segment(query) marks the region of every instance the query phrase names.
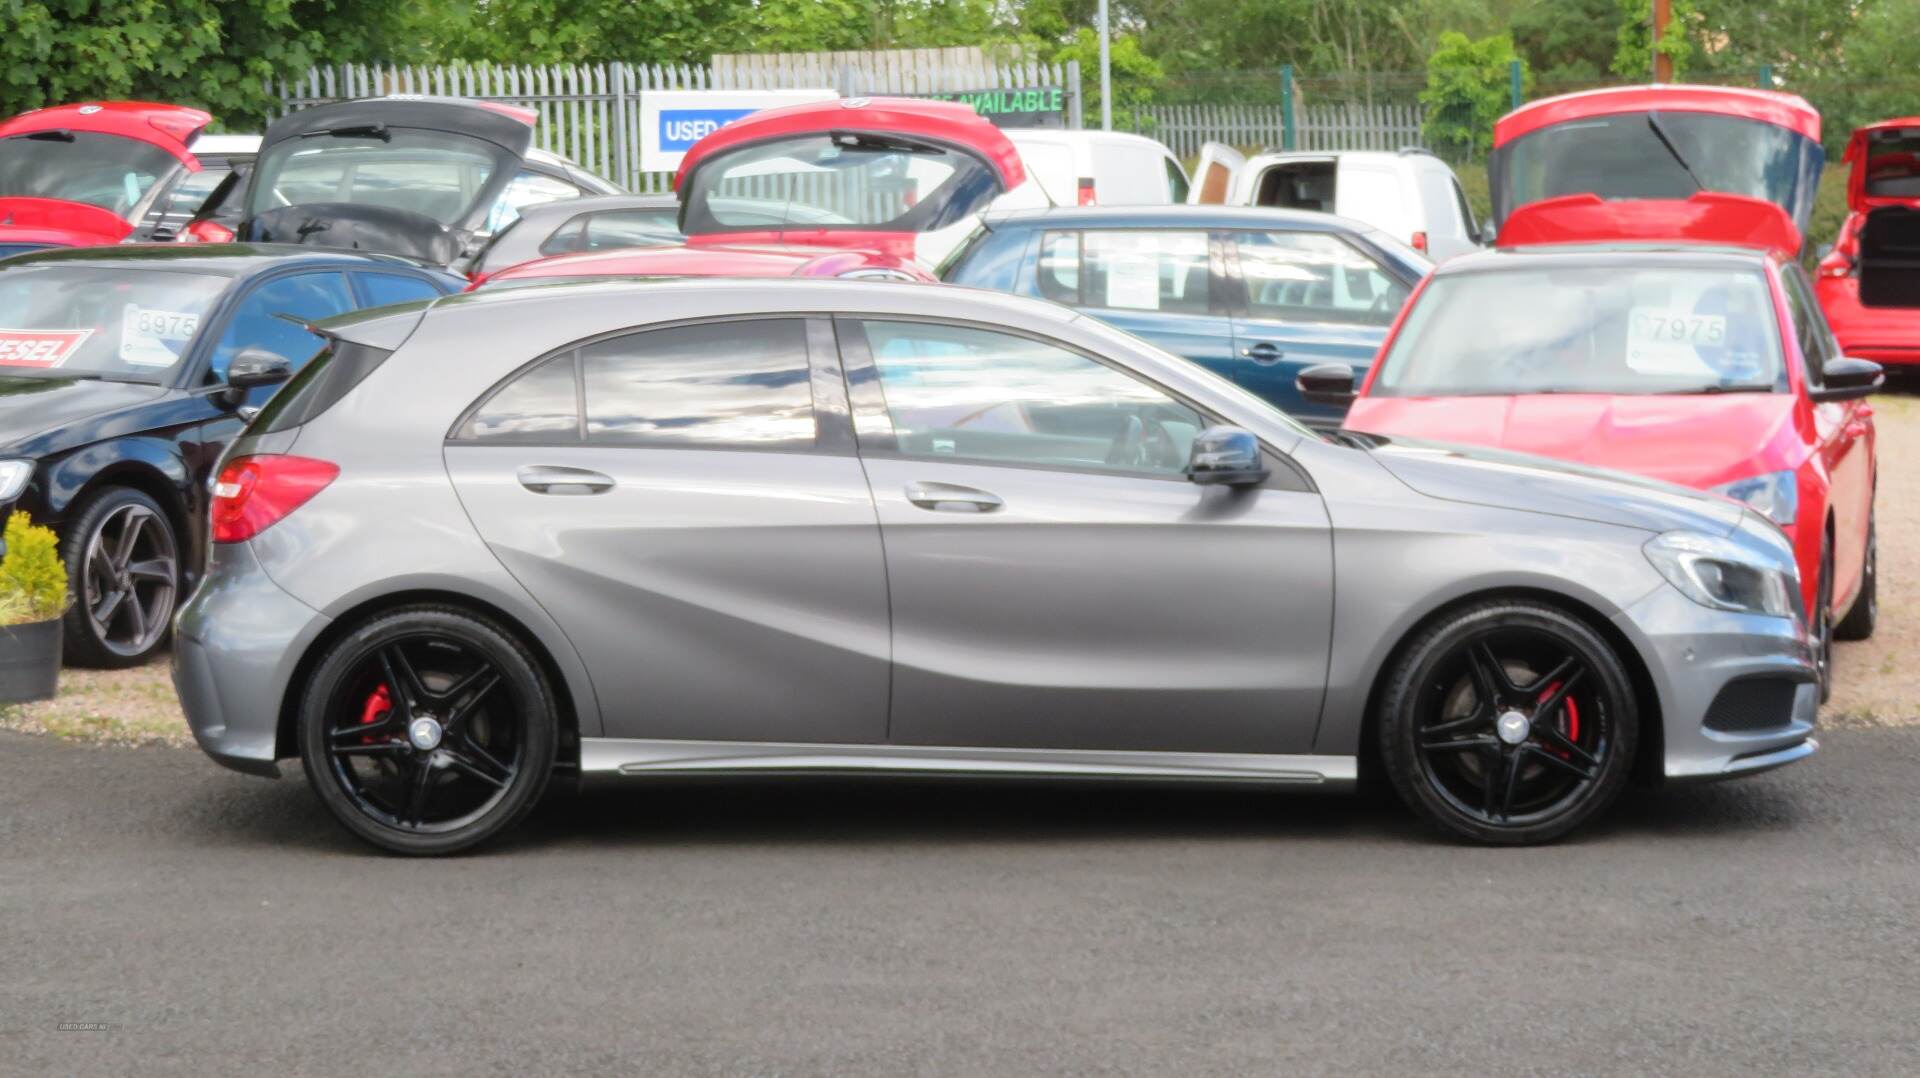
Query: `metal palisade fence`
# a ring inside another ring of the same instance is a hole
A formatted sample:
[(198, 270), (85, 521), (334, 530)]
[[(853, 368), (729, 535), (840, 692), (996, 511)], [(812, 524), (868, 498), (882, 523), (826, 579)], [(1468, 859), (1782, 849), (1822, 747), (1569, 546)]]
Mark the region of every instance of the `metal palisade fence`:
[(949, 50), (925, 50), (926, 56), (885, 52), (864, 59), (857, 54), (825, 54), (815, 57), (726, 57), (717, 65), (565, 64), (550, 65), (452, 64), (411, 66), (347, 65), (313, 68), (300, 78), (271, 85), (287, 111), (335, 101), (395, 94), (454, 96), (516, 104), (539, 111), (534, 145), (562, 156), (632, 192), (669, 191), (671, 174), (640, 170), (640, 98), (650, 91), (681, 90), (835, 89), (845, 96), (900, 94), (908, 96), (1006, 88), (1061, 87), (1065, 90), (1068, 127), (1081, 126), (1082, 106), (1079, 65), (957, 59)]
[[(1179, 157), (1194, 158), (1207, 141), (1217, 141), (1238, 147), (1281, 148), (1287, 144), (1287, 109), (1278, 104), (1182, 104), (1146, 106), (1132, 111), (1130, 128), (1164, 142)], [(1425, 145), (1423, 107), (1417, 103), (1336, 102), (1298, 105), (1293, 110), (1293, 148), (1301, 151), (1392, 150)]]

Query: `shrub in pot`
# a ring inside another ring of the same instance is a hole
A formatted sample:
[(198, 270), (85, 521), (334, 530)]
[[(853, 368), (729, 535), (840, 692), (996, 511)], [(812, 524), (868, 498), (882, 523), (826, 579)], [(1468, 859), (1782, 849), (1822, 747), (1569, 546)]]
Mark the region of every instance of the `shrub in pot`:
[(32, 525), (29, 514), (16, 511), (9, 516), (4, 529), (5, 554), (0, 559), (0, 703), (14, 703), (51, 698), (55, 694), (61, 659), (62, 621), (69, 600), (67, 573), (58, 552), (57, 539), (52, 529)]

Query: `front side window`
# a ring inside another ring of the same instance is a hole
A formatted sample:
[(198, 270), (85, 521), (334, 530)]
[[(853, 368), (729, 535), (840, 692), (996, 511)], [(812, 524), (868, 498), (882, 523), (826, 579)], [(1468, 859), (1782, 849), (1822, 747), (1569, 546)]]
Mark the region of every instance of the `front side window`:
[(356, 308), (343, 273), (333, 271), (296, 274), (271, 280), (254, 288), (235, 310), (214, 351), (207, 379), (210, 384), (224, 381), (233, 356), (245, 348), (261, 348), (286, 358), (296, 369), (316, 354), (324, 342), (298, 323), (316, 321), (352, 310)]
[(81, 263), (25, 262), (0, 268), (0, 370), (10, 375), (37, 370), (94, 374), (159, 382), (168, 380), (202, 327), (201, 322), (232, 282), (225, 276), (121, 267), (93, 267)]
[(1593, 265), (1558, 268), (1532, 267), (1456, 274), (1434, 278), (1405, 321), (1368, 392), (1382, 396), (1508, 395), (1542, 393), (1636, 394), (1768, 391), (1784, 387), (1784, 368), (1771, 295), (1764, 273), (1757, 269)]
[(1201, 231), (1112, 230), (1075, 233), (1048, 233), (1043, 237), (1038, 277), (1044, 298), (1082, 307), (1204, 315), (1211, 309), (1208, 234)]
[(964, 151), (939, 144), (890, 136), (839, 133), (781, 138), (724, 151), (701, 163), (689, 178), (684, 195), (690, 234), (775, 228), (931, 231), (956, 223), (983, 208), (1000, 190), (998, 176), (985, 162)]
[(91, 132), (46, 131), (0, 138), (0, 197), (35, 197), (82, 202), (126, 217), (159, 180), (181, 166), (179, 161), (160, 147), (133, 139)]
[(1386, 326), (1392, 323), (1410, 291), (1368, 255), (1336, 236), (1320, 233), (1265, 232), (1241, 234), (1238, 238), (1239, 260), (1247, 291), (1251, 317), (1278, 321)]
[(1200, 413), (1157, 388), (1079, 353), (1021, 336), (970, 327), (889, 321), (863, 322), (899, 453), (915, 457), (1171, 476), (1183, 475), (1194, 437), (1205, 424)]
[(1832, 340), (1830, 329), (1804, 276), (1794, 267), (1785, 267), (1782, 276), (1789, 312), (1809, 385), (1818, 386), (1823, 383), (1823, 369), (1826, 361), (1839, 355), (1838, 345)]

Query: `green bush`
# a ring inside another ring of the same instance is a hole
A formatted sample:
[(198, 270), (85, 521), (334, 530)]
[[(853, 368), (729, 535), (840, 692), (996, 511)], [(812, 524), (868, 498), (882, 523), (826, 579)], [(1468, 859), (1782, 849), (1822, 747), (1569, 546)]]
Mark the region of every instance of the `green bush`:
[[(1438, 47), (1428, 59), (1426, 86), (1418, 97), (1427, 110), (1426, 133), (1430, 143), (1454, 156), (1484, 157), (1491, 147), (1493, 123), (1512, 108), (1511, 66), (1520, 60), (1510, 34), (1500, 34), (1474, 41), (1458, 31), (1441, 33)], [(1523, 94), (1532, 84), (1531, 74), (1521, 61)]]
[(23, 624), (51, 620), (65, 613), (68, 601), (68, 580), (65, 566), (59, 555), (57, 538), (50, 528), (32, 525), (29, 513), (16, 511), (9, 516), (4, 531), (5, 555), (0, 561), (0, 624)]

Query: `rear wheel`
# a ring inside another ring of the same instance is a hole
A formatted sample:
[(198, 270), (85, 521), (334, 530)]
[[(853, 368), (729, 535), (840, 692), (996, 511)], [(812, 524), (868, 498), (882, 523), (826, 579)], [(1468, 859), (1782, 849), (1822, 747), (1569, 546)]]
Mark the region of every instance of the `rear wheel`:
[(1407, 806), (1454, 835), (1482, 843), (1515, 845), (1552, 841), (1608, 807), (1626, 785), (1637, 741), (1638, 719), (1628, 675), (1610, 645), (1580, 621), (1551, 606), (1530, 601), (1500, 601), (1473, 606), (1449, 616), (1412, 639), (1390, 674), (1378, 721), (1382, 759), (1389, 778)]
[(65, 654), (74, 665), (109, 668), (136, 666), (151, 660), (167, 641), (178, 593), (180, 563), (175, 532), (162, 507), (146, 493), (128, 487), (111, 487), (89, 497), (78, 509), (64, 535), (63, 554), (74, 601), (64, 618)]
[(1867, 543), (1864, 558), (1860, 590), (1847, 616), (1834, 627), (1834, 638), (1843, 641), (1859, 641), (1869, 639), (1873, 634), (1877, 618), (1877, 536), (1874, 518), (1870, 514)]
[(488, 620), (447, 607), (416, 606), (380, 615), (335, 644), (316, 670), (304, 696), (299, 717), (303, 767), (320, 800), (355, 834), (389, 851), (415, 855), (450, 854), (482, 843), (520, 820), (543, 792), (554, 764), (557, 717), (553, 696), (535, 660), (516, 640)]

